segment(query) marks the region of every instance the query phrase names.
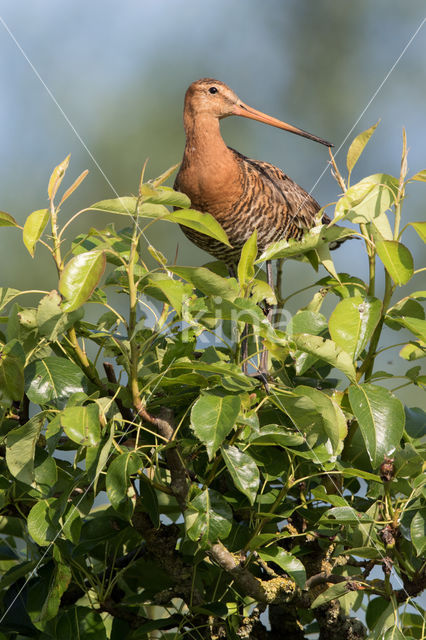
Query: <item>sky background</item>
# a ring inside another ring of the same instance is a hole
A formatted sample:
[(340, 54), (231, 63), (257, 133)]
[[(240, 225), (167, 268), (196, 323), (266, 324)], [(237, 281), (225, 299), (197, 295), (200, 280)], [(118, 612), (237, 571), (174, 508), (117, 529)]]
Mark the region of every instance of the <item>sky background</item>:
[[(426, 16), (424, 0), (378, 0), (372, 1), (304, 0), (128, 0), (119, 4), (110, 0), (13, 2), (0, 1), (0, 209), (11, 213), (22, 225), (29, 212), (47, 206), (47, 184), (52, 168), (71, 152), (68, 184), (87, 167), (91, 173), (63, 211), (64, 218), (97, 200), (136, 192), (141, 167), (148, 156), (147, 177), (154, 177), (181, 159), (184, 143), (182, 108), (185, 89), (194, 80), (208, 75), (228, 83), (244, 102), (335, 143), (338, 165), (344, 170), (346, 152), (352, 137), (382, 119), (354, 174), (352, 182), (377, 171), (399, 175), (402, 127), (407, 127), (410, 173), (425, 169), (426, 29), (425, 23), (368, 107), (370, 101)], [(221, 126), (226, 142), (246, 155), (274, 163), (309, 191), (326, 169), (328, 156), (325, 147), (251, 121), (230, 117)], [(50, 289), (56, 286), (55, 271), (49, 257), (40, 246), (34, 262), (23, 246), (17, 230), (2, 227), (0, 237), (1, 286)], [(192, 245), (174, 225), (159, 224), (150, 228), (149, 240), (172, 260), (179, 244), (179, 264), (203, 264), (209, 257)], [(333, 254), (337, 269), (365, 278), (368, 270), (361, 243), (353, 242)], [(285, 293), (319, 279), (309, 265), (291, 262), (285, 268)], [(404, 222), (424, 219), (425, 186), (420, 183), (411, 186), (404, 207)], [(327, 170), (312, 192), (322, 205), (336, 200), (340, 191)], [(113, 221), (109, 216), (91, 215), (72, 228), (76, 232)], [(419, 267), (423, 246), (411, 231), (405, 238)], [(397, 357), (397, 351), (387, 352), (384, 366), (393, 371), (409, 368)], [(409, 284), (412, 289), (423, 288), (419, 275)]]

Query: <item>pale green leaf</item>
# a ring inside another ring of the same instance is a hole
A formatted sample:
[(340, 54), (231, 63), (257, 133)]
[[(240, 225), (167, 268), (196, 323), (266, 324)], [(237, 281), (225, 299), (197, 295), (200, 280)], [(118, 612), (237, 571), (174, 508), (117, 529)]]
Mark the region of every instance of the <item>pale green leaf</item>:
[(350, 355), (338, 345), (331, 340), (325, 339), (321, 337), (303, 333), (292, 336), (291, 340), (296, 346), (300, 350), (315, 356), (318, 358), (327, 362), (341, 371), (352, 381), (356, 381), (356, 372)]
[(406, 284), (411, 278), (414, 272), (413, 258), (409, 250), (401, 243), (392, 240), (385, 240), (376, 242), (377, 252), (386, 269), (396, 284), (401, 285)]
[(377, 298), (363, 298), (360, 296), (342, 299), (335, 308), (329, 319), (329, 329), (331, 337), (334, 341), (337, 344), (350, 354), (353, 360), (356, 360), (367, 344), (373, 333), (375, 328), (380, 320), (382, 304)]
[(99, 409), (97, 403), (91, 403), (84, 406), (75, 406), (64, 409), (60, 417), (60, 422), (67, 436), (79, 445), (92, 447), (98, 445), (101, 440), (101, 431), (99, 417)]
[(34, 249), (36, 244), (40, 238), (46, 226), (49, 219), (50, 213), (48, 209), (42, 209), (33, 212), (26, 219), (23, 230), (23, 241), (31, 256), (34, 257)]
[(371, 137), (379, 123), (378, 122), (369, 128), (358, 135), (352, 142), (349, 148), (347, 153), (347, 157), (346, 161), (349, 174), (351, 173), (354, 167)]

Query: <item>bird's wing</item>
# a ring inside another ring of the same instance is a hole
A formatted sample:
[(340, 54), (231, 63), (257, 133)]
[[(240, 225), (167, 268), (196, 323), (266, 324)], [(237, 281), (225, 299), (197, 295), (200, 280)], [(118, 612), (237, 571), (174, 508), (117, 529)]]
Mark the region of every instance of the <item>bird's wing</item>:
[[(272, 191), (273, 201), (282, 203), (291, 218), (293, 223), (300, 229), (310, 229), (315, 223), (315, 219), (320, 207), (317, 201), (307, 192), (282, 171), (277, 167), (269, 163), (248, 158), (236, 151), (232, 149), (240, 161), (246, 164), (248, 168), (252, 168), (268, 189)], [(323, 222), (327, 223), (331, 220), (324, 214)]]

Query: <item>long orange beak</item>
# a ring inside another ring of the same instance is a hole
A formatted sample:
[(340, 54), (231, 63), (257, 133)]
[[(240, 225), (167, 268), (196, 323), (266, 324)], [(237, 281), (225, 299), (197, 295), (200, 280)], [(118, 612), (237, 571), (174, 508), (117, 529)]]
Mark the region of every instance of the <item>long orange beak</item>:
[(286, 123), (252, 108), (241, 102), (238, 104), (234, 105), (233, 114), (255, 120), (296, 134), (320, 143), (328, 147), (333, 147), (334, 145), (327, 141), (307, 132), (292, 125)]

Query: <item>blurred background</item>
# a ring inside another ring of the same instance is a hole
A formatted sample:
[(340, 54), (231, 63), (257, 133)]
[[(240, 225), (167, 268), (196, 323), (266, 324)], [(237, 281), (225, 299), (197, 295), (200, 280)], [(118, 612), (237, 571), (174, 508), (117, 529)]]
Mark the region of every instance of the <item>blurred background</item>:
[[(31, 211), (47, 206), (47, 184), (51, 170), (71, 152), (71, 162), (65, 182), (66, 186), (87, 167), (91, 173), (63, 210), (64, 218), (97, 200), (136, 192), (142, 163), (149, 158), (146, 177), (154, 177), (181, 159), (185, 140), (181, 121), (184, 92), (193, 80), (207, 76), (227, 82), (246, 103), (335, 143), (338, 163), (344, 172), (346, 151), (353, 137), (380, 119), (381, 123), (353, 175), (353, 182), (371, 173), (384, 172), (399, 175), (402, 127), (407, 129), (410, 174), (425, 168), (426, 28), (424, 24), (368, 108), (364, 109), (424, 19), (424, 0), (385, 0), (349, 2), (297, 0), (215, 0), (128, 0), (120, 5), (110, 0), (39, 1), (29, 4), (0, 1), (0, 68), (1, 80), (0, 209), (14, 215), (21, 225)], [(229, 118), (221, 126), (226, 142), (246, 155), (274, 163), (309, 191), (323, 204), (337, 200), (339, 190), (327, 169), (316, 185), (327, 166), (327, 149), (302, 138), (243, 119)], [(3, 228), (0, 237), (0, 285), (24, 289), (57, 287), (55, 270), (44, 248), (37, 247), (37, 260), (33, 261), (23, 246), (17, 229)], [(202, 264), (210, 258), (192, 245), (175, 226), (162, 223), (149, 227), (149, 240), (172, 260), (179, 246), (178, 264)], [(337, 269), (365, 278), (368, 270), (361, 242), (350, 242), (333, 254)], [(284, 286), (287, 294), (320, 278), (309, 265), (290, 261), (285, 268)], [(425, 184), (414, 183), (409, 190), (404, 209), (405, 222), (424, 219)], [(115, 221), (112, 217), (90, 214), (70, 230), (76, 232)], [(386, 351), (381, 368), (404, 372), (408, 367), (395, 350)], [(422, 244), (413, 231), (405, 237), (420, 267)], [(417, 399), (418, 389), (403, 390), (405, 402)], [(412, 290), (422, 288), (420, 274), (409, 283)], [(295, 310), (305, 302), (302, 295), (292, 301)], [(399, 342), (400, 334), (391, 333), (388, 340)]]

